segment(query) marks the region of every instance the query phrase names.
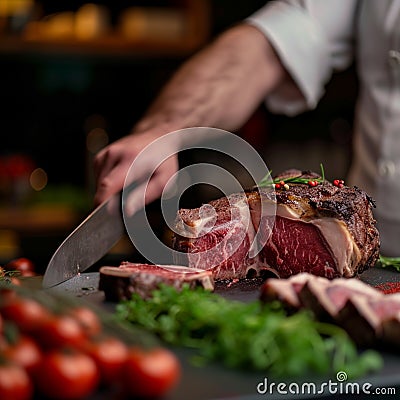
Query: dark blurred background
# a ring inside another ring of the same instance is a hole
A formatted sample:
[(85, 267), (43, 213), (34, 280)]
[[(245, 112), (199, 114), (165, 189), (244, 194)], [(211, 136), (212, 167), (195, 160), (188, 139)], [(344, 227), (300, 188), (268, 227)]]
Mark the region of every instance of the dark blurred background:
[[(226, 28), (249, 15), (263, 5), (266, 1), (252, 0), (233, 2), (226, 0), (122, 0), (118, 1), (106, 0), (88, 2), (77, 0), (0, 0), (0, 128), (1, 134), (0, 159), (0, 263), (17, 256), (28, 256), (43, 270), (50, 256), (61, 241), (91, 209), (94, 186), (92, 163), (94, 154), (105, 145), (127, 134), (165, 82), (182, 62)], [(322, 162), (328, 178), (345, 177), (351, 156), (350, 149), (354, 101), (358, 84), (351, 68), (334, 77), (317, 109), (292, 118), (271, 114), (262, 105), (238, 133), (248, 140), (265, 158), (269, 168), (276, 172), (292, 167), (317, 170)], [(129, 256), (129, 243), (123, 241), (115, 251), (118, 257)], [(191, 163), (189, 154), (184, 162)], [(188, 200), (186, 206), (196, 206)]]

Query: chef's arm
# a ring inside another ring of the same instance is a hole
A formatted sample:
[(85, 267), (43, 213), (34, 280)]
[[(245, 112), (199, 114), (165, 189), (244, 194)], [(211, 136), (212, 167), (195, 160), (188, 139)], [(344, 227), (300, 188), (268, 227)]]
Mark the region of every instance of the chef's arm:
[[(234, 27), (224, 33), (211, 44), (189, 60), (180, 68), (161, 92), (142, 119), (135, 126), (132, 134), (119, 140), (102, 150), (95, 158), (95, 170), (97, 174), (97, 192), (95, 198), (96, 203), (103, 201), (110, 195), (122, 188), (125, 176), (132, 162), (143, 148), (157, 137), (179, 129), (196, 126), (216, 127), (230, 131), (235, 130), (244, 124), (264, 98), (275, 89), (287, 85), (293, 90), (294, 86), (265, 35), (253, 26), (242, 24)], [(148, 201), (154, 200), (160, 193), (167, 180), (177, 170), (177, 163), (174, 159), (164, 166), (149, 189)]]
[(216, 39), (212, 44), (185, 63), (166, 86), (149, 110), (143, 120), (135, 128), (139, 130), (146, 130), (162, 124), (173, 129), (194, 126), (212, 126), (228, 130), (235, 130), (243, 125), (267, 94), (283, 82), (286, 76), (283, 68), (273, 49), (269, 44), (265, 36), (257, 28), (243, 24), (229, 30)]

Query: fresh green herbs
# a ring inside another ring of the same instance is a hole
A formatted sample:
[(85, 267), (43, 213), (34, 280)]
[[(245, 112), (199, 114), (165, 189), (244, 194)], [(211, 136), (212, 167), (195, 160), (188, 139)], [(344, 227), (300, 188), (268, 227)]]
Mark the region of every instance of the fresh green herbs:
[(400, 257), (385, 257), (381, 255), (380, 254), (377, 264), (378, 267), (385, 268), (390, 267), (395, 269), (400, 272)]
[(4, 269), (3, 267), (0, 267), (0, 282), (11, 283), (12, 283), (12, 278), (19, 277), (21, 276), (21, 272), (20, 271), (12, 270), (9, 271)]
[(263, 304), (260, 300), (247, 303), (228, 300), (216, 294), (199, 289), (193, 290), (185, 286), (180, 293), (171, 287), (163, 286), (153, 292), (152, 299), (144, 300), (137, 295), (133, 295), (132, 300), (122, 302), (117, 305), (117, 317), (148, 329), (170, 344), (198, 349), (197, 361), (204, 363), (216, 360), (229, 367), (268, 371), (277, 376), (299, 376), (308, 373), (322, 374), (342, 370), (346, 371), (349, 376), (356, 376), (381, 367), (381, 357), (373, 351), (367, 351), (360, 355), (345, 331), (334, 325), (316, 322), (310, 314), (304, 311), (288, 316), (279, 303)]
[(271, 176), (272, 171), (269, 172), (258, 184), (259, 187), (265, 187), (274, 185), (275, 189), (277, 184), (279, 188), (290, 183), (294, 183), (307, 184), (310, 186), (315, 186), (325, 181), (325, 174), (324, 169), (322, 164), (320, 164), (321, 174), (321, 178), (315, 178), (311, 179), (303, 174), (287, 178), (278, 178), (272, 179)]

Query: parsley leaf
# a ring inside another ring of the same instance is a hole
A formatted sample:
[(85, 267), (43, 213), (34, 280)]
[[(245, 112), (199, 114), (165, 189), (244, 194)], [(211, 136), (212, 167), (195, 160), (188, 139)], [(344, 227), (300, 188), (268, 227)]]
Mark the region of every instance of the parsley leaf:
[(377, 264), (377, 266), (381, 268), (385, 268), (390, 267), (396, 269), (399, 273), (400, 271), (400, 257), (385, 257), (381, 255), (380, 254)]
[(299, 376), (308, 373), (324, 374), (344, 370), (351, 376), (358, 376), (382, 366), (382, 360), (378, 353), (369, 350), (360, 355), (356, 347), (345, 331), (337, 326), (316, 321), (308, 311), (301, 311), (292, 315), (287, 315), (280, 303), (263, 304), (260, 300), (247, 303), (228, 300), (214, 293), (205, 291), (201, 288), (193, 289), (185, 287), (179, 292), (172, 287), (164, 285), (154, 291), (151, 299), (145, 300), (135, 293), (131, 300), (120, 302), (117, 306), (116, 313), (117, 317), (148, 329), (170, 344), (198, 349), (197, 363), (204, 364), (211, 361), (219, 361), (228, 367), (268, 371), (277, 376)]

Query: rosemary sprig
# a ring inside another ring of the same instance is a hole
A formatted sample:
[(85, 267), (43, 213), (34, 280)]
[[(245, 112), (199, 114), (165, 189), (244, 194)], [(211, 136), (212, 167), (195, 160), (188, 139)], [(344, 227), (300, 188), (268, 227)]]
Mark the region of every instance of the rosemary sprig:
[(381, 268), (385, 268), (390, 267), (396, 269), (399, 273), (400, 271), (400, 257), (385, 257), (381, 255), (380, 254), (377, 264), (377, 266)]
[(11, 282), (11, 278), (21, 276), (21, 272), (13, 270), (11, 271), (7, 271), (2, 267), (0, 267), (0, 283), (3, 282), (9, 283)]
[(322, 162), (320, 165), (321, 172), (321, 176), (320, 178), (316, 178), (304, 177), (304, 174), (292, 177), (281, 179), (283, 178), (279, 178), (271, 179), (271, 175), (272, 171), (269, 171), (269, 174), (263, 177), (263, 179), (259, 182), (258, 186), (261, 187), (265, 187), (270, 186), (274, 184), (281, 184), (282, 182), (285, 184), (292, 183), (309, 184), (310, 182), (311, 181), (319, 183), (323, 183), (325, 180), (325, 174)]

